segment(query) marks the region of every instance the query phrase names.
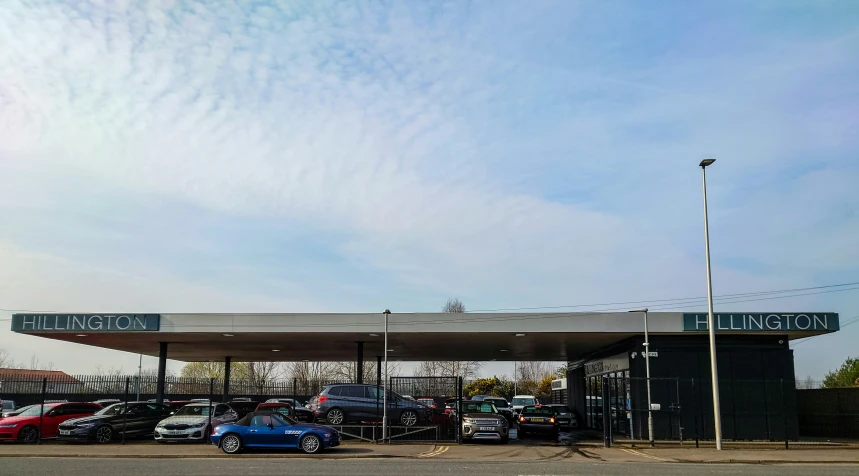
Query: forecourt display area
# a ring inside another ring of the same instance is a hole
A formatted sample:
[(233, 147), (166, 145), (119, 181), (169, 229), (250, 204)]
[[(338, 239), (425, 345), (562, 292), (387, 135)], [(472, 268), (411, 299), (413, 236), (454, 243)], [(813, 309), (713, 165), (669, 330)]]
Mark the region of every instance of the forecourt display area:
[[(13, 314), (12, 330), (18, 333), (159, 357), (159, 396), (163, 396), (163, 381), (167, 358), (184, 361), (345, 361), (354, 359), (359, 363), (355, 380), (360, 383), (364, 360), (383, 357), (384, 315), (364, 313), (332, 314), (185, 314), (72, 313), (66, 314)], [(644, 334), (642, 313), (582, 313), (426, 313), (390, 314), (388, 324), (388, 360), (407, 361), (458, 360), (481, 361), (565, 361), (569, 363), (565, 399), (585, 420), (587, 426), (600, 427), (595, 420), (593, 383), (607, 376), (623, 383), (628, 407), (641, 408), (644, 387), (637, 379), (644, 378)], [(786, 380), (792, 384), (777, 396), (794, 424), (784, 426), (789, 435), (796, 425), (793, 355), (788, 341), (839, 330), (839, 315), (827, 312), (733, 313), (715, 314), (720, 380), (741, 378), (747, 380)], [(709, 369), (706, 313), (651, 312), (648, 316), (652, 378), (696, 379), (702, 387), (708, 385)], [(618, 423), (616, 431), (638, 436), (641, 424), (634, 420), (627, 427)], [(691, 404), (680, 390), (672, 398)], [(697, 423), (706, 430), (713, 423), (705, 421)], [(696, 404), (713, 405), (704, 399)], [(682, 424), (691, 429), (692, 422)]]

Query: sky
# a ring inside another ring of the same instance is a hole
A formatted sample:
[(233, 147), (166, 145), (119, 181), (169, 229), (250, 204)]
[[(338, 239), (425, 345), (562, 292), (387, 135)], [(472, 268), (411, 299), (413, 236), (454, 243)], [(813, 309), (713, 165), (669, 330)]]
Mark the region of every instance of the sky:
[[(0, 1), (0, 308), (7, 310), (149, 312), (430, 312), (457, 296), (471, 309), (545, 307), (706, 296), (700, 159), (715, 156), (708, 178), (714, 294), (721, 295), (859, 282), (859, 159), (859, 3), (852, 1), (624, 1), (290, 2), (98, 1)], [(63, 370), (85, 374), (101, 364), (133, 370), (137, 356), (11, 334), (7, 321), (0, 321), (0, 347), (22, 362), (34, 356)], [(795, 345), (796, 374), (819, 379), (857, 350), (858, 325)], [(840, 313), (842, 322), (859, 315), (859, 290), (832, 292), (717, 306), (716, 311), (827, 311)], [(507, 368), (491, 363), (486, 373), (504, 373)], [(705, 310), (702, 303), (678, 310)]]

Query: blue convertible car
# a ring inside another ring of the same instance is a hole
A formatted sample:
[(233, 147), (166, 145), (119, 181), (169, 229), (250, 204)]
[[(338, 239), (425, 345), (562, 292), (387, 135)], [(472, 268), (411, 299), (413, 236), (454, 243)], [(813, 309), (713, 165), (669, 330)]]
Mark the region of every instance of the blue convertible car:
[(235, 423), (225, 424), (215, 427), (210, 437), (212, 444), (219, 446), (225, 453), (235, 454), (246, 448), (290, 449), (295, 448), (299, 449), (306, 453), (317, 453), (325, 449), (336, 447), (340, 444), (340, 435), (335, 429), (325, 426), (307, 423), (300, 423), (277, 412), (265, 411), (251, 412)]

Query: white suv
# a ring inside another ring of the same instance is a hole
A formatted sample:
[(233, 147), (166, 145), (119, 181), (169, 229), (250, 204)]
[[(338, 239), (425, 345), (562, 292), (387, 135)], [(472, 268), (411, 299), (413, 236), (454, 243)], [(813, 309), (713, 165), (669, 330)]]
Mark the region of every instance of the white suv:
[[(237, 413), (226, 404), (218, 403), (192, 403), (181, 408), (172, 416), (159, 422), (155, 430), (155, 440), (159, 442), (174, 441), (200, 441), (207, 442), (212, 428), (222, 424), (235, 422), (238, 418)], [(210, 417), (212, 410), (214, 411)]]
[(530, 395), (517, 395), (512, 398), (511, 406), (514, 416), (514, 418), (518, 416), (524, 406), (538, 405), (540, 403), (538, 399), (534, 396)]

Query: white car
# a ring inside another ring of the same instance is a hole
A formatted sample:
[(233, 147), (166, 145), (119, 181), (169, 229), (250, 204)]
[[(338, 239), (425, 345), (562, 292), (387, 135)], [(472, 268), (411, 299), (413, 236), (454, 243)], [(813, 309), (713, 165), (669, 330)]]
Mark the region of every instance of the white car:
[(524, 406), (536, 405), (540, 403), (535, 396), (529, 395), (517, 395), (512, 398), (511, 406), (514, 416), (517, 417), (521, 411)]
[(180, 441), (207, 441), (212, 428), (222, 424), (235, 422), (238, 418), (238, 414), (226, 404), (218, 403), (192, 403), (181, 408), (170, 417), (161, 421), (156, 427), (154, 435), (157, 442)]

